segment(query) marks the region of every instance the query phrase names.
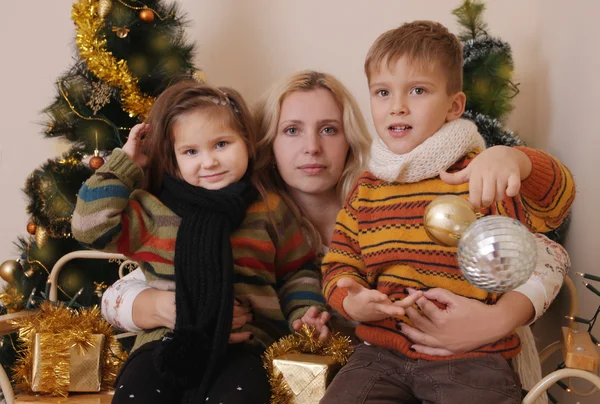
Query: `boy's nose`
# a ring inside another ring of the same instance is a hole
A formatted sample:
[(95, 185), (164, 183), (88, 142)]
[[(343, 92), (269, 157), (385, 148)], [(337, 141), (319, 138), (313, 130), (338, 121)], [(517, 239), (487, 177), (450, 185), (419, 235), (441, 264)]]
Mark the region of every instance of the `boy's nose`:
[(407, 113), (408, 109), (406, 103), (399, 97), (395, 99), (391, 107), (390, 112), (391, 115), (403, 115)]

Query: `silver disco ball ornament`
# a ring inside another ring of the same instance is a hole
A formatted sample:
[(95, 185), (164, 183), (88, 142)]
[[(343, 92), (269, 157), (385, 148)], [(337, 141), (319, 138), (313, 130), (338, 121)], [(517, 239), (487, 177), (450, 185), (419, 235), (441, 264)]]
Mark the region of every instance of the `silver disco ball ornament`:
[(475, 286), (486, 291), (496, 293), (503, 293), (516, 288), (526, 282), (532, 274), (536, 264), (536, 246), (533, 234), (523, 224), (516, 220), (505, 216), (492, 215), (484, 217), (476, 221), (467, 228), (461, 237), (458, 247), (458, 263), (466, 279)]

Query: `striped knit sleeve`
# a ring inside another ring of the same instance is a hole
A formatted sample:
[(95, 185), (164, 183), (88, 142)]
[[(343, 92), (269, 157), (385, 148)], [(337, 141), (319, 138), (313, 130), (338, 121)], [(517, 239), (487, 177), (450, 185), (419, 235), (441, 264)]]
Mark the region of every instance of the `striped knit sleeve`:
[[(93, 249), (111, 252), (118, 252), (130, 257), (134, 257), (135, 252), (139, 250), (144, 243), (153, 242), (151, 231), (155, 224), (155, 219), (147, 206), (143, 206), (148, 198), (155, 199), (149, 194), (141, 190), (133, 191), (137, 184), (141, 181), (143, 174), (142, 170), (120, 149), (115, 149), (109, 160), (86, 181), (79, 191), (76, 205), (72, 220), (72, 232), (74, 237), (84, 245)], [(157, 204), (158, 200), (149, 202)]]
[(279, 230), (276, 240), (275, 269), (278, 288), (278, 294), (283, 312), (290, 326), (296, 320), (302, 317), (311, 306), (317, 306), (321, 312), (326, 310), (324, 298), (321, 291), (319, 267), (315, 263), (315, 254), (311, 249), (303, 234), (301, 227), (284, 201), (280, 199), (276, 208), (272, 211), (275, 223), (278, 224)]
[(323, 290), (327, 303), (337, 311), (346, 317), (352, 319), (343, 308), (343, 301), (348, 293), (346, 289), (341, 289), (336, 286), (338, 280), (344, 277), (350, 277), (365, 287), (370, 288), (364, 276), (365, 270), (365, 265), (361, 255), (358, 239), (359, 227), (357, 214), (359, 201), (360, 177), (347, 199), (343, 208), (338, 214), (330, 248), (323, 260), (321, 269), (323, 276)]
[(566, 217), (575, 197), (576, 192), (573, 177), (568, 168), (552, 156), (541, 151), (523, 147), (516, 147), (528, 155), (532, 162), (532, 171), (528, 178), (523, 180), (520, 192), (523, 207), (531, 217), (531, 223), (534, 231), (546, 232), (558, 227)]

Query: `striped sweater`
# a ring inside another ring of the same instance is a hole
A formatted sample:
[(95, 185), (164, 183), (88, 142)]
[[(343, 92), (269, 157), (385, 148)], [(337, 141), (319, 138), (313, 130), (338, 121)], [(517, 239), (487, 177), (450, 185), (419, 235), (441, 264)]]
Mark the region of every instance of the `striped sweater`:
[[(335, 287), (341, 277), (351, 277), (365, 287), (383, 292), (393, 301), (406, 297), (405, 288), (410, 287), (417, 289), (444, 288), (456, 294), (494, 305), (500, 295), (488, 293), (470, 284), (462, 275), (458, 266), (456, 248), (437, 245), (427, 236), (423, 226), (423, 214), (430, 202), (441, 195), (457, 195), (468, 198), (469, 184), (449, 185), (437, 177), (414, 183), (386, 182), (365, 171), (359, 178), (338, 217), (329, 253), (325, 257), (322, 264), (324, 294), (328, 303), (337, 311), (349, 318), (342, 304), (348, 290)], [(562, 164), (543, 152), (521, 148), (533, 162), (532, 174), (522, 182), (520, 196), (504, 199), (481, 212), (485, 214), (500, 214), (518, 219), (535, 232), (544, 232), (555, 228), (562, 222), (575, 196), (575, 189), (571, 174)], [(408, 357), (436, 360), (501, 353), (506, 359), (515, 355), (520, 351), (520, 343), (516, 334), (464, 354), (450, 357), (435, 357), (409, 350), (412, 343), (399, 329), (403, 322), (413, 325), (406, 316), (359, 324), (355, 332), (361, 340), (389, 349), (397, 350)], [(448, 170), (457, 171), (467, 166), (479, 152), (473, 150)]]
[[(324, 301), (320, 288), (320, 275), (314, 263), (314, 256), (304, 238), (300, 227), (283, 201), (274, 194), (269, 194), (266, 202), (257, 202), (250, 206), (246, 216), (239, 228), (232, 232), (231, 240), (234, 263), (234, 295), (243, 305), (251, 308), (253, 315), (252, 324), (245, 325), (240, 331), (251, 331), (254, 335), (253, 343), (260, 343), (266, 347), (278, 338), (289, 333), (291, 323), (302, 316), (310, 306), (315, 305), (324, 309)], [(109, 252), (118, 252), (138, 261), (148, 281), (159, 278), (174, 279), (174, 264), (175, 244), (180, 218), (148, 192), (136, 188), (141, 182), (144, 172), (123, 152), (117, 148), (106, 164), (95, 172), (80, 189), (72, 222), (72, 230), (74, 237), (88, 247)], [(163, 328), (140, 333), (137, 338), (134, 349), (149, 341), (158, 339), (170, 330)]]

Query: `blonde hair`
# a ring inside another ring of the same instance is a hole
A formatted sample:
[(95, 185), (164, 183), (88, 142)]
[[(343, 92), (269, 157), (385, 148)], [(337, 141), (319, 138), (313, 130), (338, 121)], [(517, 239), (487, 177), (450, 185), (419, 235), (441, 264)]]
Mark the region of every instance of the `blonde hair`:
[(328, 74), (314, 71), (307, 70), (298, 72), (292, 75), (273, 86), (255, 107), (255, 117), (258, 129), (257, 158), (255, 168), (260, 180), (267, 190), (279, 194), (292, 211), (297, 220), (301, 223), (313, 249), (318, 249), (321, 244), (321, 238), (314, 225), (307, 220), (301, 209), (293, 200), (287, 190), (286, 185), (275, 166), (275, 157), (273, 151), (273, 144), (277, 135), (277, 128), (280, 116), (281, 106), (286, 97), (294, 92), (324, 89), (330, 92), (342, 112), (342, 124), (349, 150), (344, 170), (338, 183), (337, 192), (343, 202), (351, 187), (362, 171), (371, 142), (362, 114), (355, 99), (339, 80)]
[(411, 63), (419, 63), (421, 68), (431, 69), (440, 68), (447, 74), (447, 94), (453, 94), (462, 90), (463, 72), (463, 57), (462, 46), (457, 37), (441, 24), (433, 21), (414, 21), (404, 24), (399, 27), (388, 31), (379, 36), (372, 45), (367, 55), (364, 66), (366, 75), (369, 80), (372, 73), (380, 69), (383, 62), (389, 68), (402, 57), (407, 57)]

